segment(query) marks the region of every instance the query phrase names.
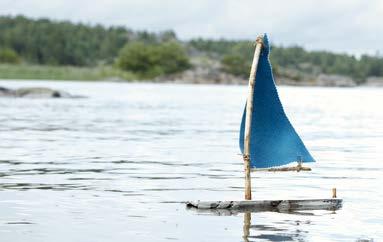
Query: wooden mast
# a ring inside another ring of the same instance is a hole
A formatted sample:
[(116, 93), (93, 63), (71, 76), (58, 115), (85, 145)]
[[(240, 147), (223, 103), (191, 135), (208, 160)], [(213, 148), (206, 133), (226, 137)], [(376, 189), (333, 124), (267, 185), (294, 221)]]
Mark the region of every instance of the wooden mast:
[(248, 91), (246, 111), (245, 127), (244, 150), (244, 155), (243, 155), (245, 170), (245, 200), (252, 200), (251, 191), (251, 176), (250, 171), (251, 173), (250, 160), (250, 144), (251, 128), (251, 124), (253, 108), (253, 97), (255, 84), (256, 74), (259, 58), (263, 44), (263, 35), (257, 36), (255, 50), (252, 64), (249, 78)]

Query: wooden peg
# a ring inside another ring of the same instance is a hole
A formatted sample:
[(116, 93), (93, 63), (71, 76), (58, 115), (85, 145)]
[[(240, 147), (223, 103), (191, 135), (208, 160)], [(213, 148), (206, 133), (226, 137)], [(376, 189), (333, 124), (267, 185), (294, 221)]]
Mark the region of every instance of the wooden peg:
[(336, 189), (336, 188), (332, 188), (332, 198), (336, 198), (337, 196), (336, 192), (337, 194)]

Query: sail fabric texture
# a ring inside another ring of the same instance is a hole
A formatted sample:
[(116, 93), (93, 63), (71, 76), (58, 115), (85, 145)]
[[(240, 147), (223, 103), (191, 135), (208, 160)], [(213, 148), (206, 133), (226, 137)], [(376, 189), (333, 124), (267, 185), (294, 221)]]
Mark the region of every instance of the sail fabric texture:
[[(295, 161), (308, 162), (316, 162), (308, 151), (288, 119), (281, 104), (273, 77), (269, 57), (270, 47), (266, 34), (263, 40), (264, 44), (261, 52), (256, 75), (253, 102), (253, 111), (251, 123), (250, 150), (250, 159), (252, 168), (265, 168), (284, 165)], [(242, 155), (244, 152), (244, 136), (245, 128), (246, 106), (241, 121), (239, 142)]]

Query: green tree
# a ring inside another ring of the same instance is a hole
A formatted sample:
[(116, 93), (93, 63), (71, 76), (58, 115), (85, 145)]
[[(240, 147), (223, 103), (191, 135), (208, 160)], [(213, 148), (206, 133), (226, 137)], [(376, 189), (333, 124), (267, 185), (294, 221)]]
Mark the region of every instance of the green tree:
[(140, 42), (129, 42), (123, 47), (119, 53), (119, 56), (116, 63), (121, 69), (133, 72), (144, 78), (151, 78), (165, 74), (170, 74), (183, 71), (189, 68), (190, 66), (189, 60), (185, 50), (181, 45), (173, 41), (167, 42), (156, 44), (147, 44)]
[(222, 70), (226, 72), (237, 76), (246, 77), (248, 76), (250, 68), (250, 62), (243, 57), (244, 56), (236, 55), (225, 55), (221, 61), (222, 69)]
[(148, 72), (153, 65), (152, 60), (152, 49), (148, 46), (141, 42), (131, 42), (127, 44), (120, 50), (118, 59), (117, 60), (117, 64), (121, 69), (130, 71), (142, 74)]
[(170, 42), (165, 42), (159, 45), (155, 46), (158, 52), (157, 59), (153, 60), (163, 69), (165, 74), (170, 74), (180, 72), (185, 70), (191, 67), (186, 51), (182, 45), (174, 41), (168, 41)]
[(20, 58), (18, 54), (13, 50), (9, 48), (4, 48), (0, 49), (0, 63), (8, 63), (15, 64), (20, 63)]

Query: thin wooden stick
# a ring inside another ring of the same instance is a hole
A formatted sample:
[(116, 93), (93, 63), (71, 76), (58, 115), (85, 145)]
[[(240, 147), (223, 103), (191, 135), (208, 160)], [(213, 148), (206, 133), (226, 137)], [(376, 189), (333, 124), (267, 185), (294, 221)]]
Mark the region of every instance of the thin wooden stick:
[(251, 172), (250, 163), (251, 163), (250, 158), (250, 144), (251, 128), (251, 124), (253, 108), (253, 98), (255, 83), (256, 73), (260, 55), (263, 43), (263, 34), (262, 36), (257, 37), (255, 50), (249, 78), (248, 93), (246, 110), (245, 129), (245, 134), (244, 155), (243, 155), (245, 170), (245, 200), (252, 200), (251, 191), (251, 177), (250, 170)]
[(276, 172), (293, 171), (298, 171), (296, 172), (305, 171), (309, 171), (313, 170), (309, 167), (305, 167), (301, 165), (301, 163), (300, 162), (297, 166), (291, 167), (286, 167), (268, 168), (255, 168), (251, 170), (254, 171), (261, 171)]
[(337, 197), (337, 193), (336, 188), (332, 188), (332, 198), (336, 198)]
[(248, 242), (250, 241), (249, 238), (250, 234), (251, 220), (251, 214), (250, 212), (246, 212), (244, 215), (243, 233), (243, 236), (244, 242)]

